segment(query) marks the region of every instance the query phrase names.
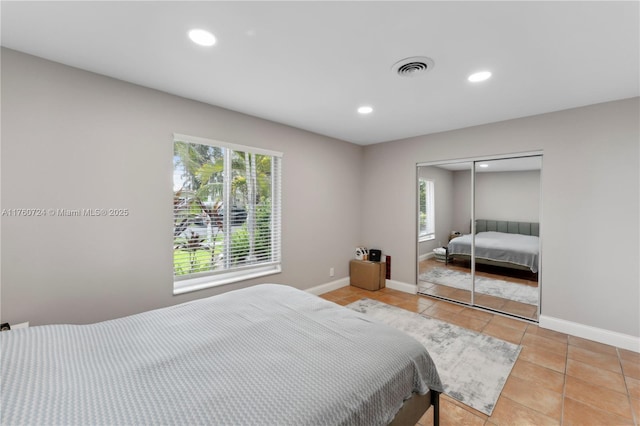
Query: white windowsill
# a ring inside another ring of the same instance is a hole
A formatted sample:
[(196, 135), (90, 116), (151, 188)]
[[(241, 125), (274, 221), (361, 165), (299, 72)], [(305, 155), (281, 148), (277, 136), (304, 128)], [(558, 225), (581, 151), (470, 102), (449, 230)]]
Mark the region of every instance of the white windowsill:
[(233, 271), (225, 273), (189, 279), (177, 281), (174, 281), (174, 287), (173, 294), (176, 295), (200, 290), (208, 288), (221, 286), (233, 283), (275, 274), (281, 273), (281, 265), (267, 265), (269, 266), (259, 267), (244, 271)]
[(435, 236), (431, 235), (433, 236), (425, 236), (419, 237), (419, 242), (423, 242), (430, 241), (435, 239)]

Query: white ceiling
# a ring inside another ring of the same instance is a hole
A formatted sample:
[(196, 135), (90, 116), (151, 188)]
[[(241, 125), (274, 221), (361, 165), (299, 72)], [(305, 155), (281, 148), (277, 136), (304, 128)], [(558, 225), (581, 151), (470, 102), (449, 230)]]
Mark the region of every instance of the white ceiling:
[[(21, 2), (1, 1), (1, 45), (83, 69), (363, 145), (631, 97), (639, 96), (640, 55), (639, 2), (622, 2), (496, 2), (420, 1), (398, 2), (241, 2)], [(432, 71), (416, 77), (399, 77), (390, 71), (396, 61), (413, 56), (427, 56), (436, 61)], [(186, 36), (191, 28), (206, 28), (216, 35), (218, 44), (209, 48), (195, 46)], [(470, 73), (485, 69), (494, 72), (490, 81), (473, 84), (465, 80)], [(364, 117), (355, 111), (362, 104), (373, 105), (374, 112)]]

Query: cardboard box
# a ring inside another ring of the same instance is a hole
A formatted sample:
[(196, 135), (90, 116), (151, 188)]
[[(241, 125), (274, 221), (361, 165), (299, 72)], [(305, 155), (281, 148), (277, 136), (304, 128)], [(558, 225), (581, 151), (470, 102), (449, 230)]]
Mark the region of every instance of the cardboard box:
[(350, 284), (357, 287), (368, 290), (378, 290), (386, 287), (386, 263), (382, 262), (377, 262), (358, 260), (350, 260)]

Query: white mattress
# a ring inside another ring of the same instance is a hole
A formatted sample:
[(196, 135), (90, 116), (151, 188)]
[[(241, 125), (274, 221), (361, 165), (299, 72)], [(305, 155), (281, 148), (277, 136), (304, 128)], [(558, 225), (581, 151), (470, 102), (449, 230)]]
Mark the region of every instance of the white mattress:
[[(539, 245), (539, 237), (530, 235), (526, 235), (489, 231), (484, 232), (478, 232), (475, 236), (475, 256), (478, 258), (514, 264), (527, 267), (534, 273), (538, 273)], [(471, 255), (472, 234), (466, 234), (462, 236), (454, 238), (448, 243), (448, 250), (450, 255), (460, 254), (465, 255)]]

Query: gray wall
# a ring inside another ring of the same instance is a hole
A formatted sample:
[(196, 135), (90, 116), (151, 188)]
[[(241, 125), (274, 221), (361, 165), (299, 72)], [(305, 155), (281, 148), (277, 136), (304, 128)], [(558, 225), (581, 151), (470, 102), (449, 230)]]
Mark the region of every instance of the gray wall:
[(530, 222), (539, 222), (540, 178), (540, 171), (516, 171), (508, 172), (489, 172), (475, 173), (475, 214), (477, 219), (485, 219)]
[(384, 248), (385, 252), (393, 256), (395, 281), (415, 283), (415, 266), (416, 252), (414, 224), (416, 163), (543, 150), (542, 197), (542, 225), (541, 314), (551, 317), (634, 336), (640, 336), (639, 217), (640, 174), (639, 169), (639, 98), (624, 100), (413, 138), (365, 147), (363, 180), (371, 184), (363, 187), (365, 211), (379, 207), (379, 193), (386, 194), (387, 204), (396, 208), (385, 209), (387, 214), (364, 216), (363, 235), (367, 244)]
[[(471, 232), (471, 170), (463, 170), (453, 172), (453, 226), (452, 230), (466, 234)], [(470, 169), (473, 168), (473, 163), (470, 163)]]
[[(113, 318), (263, 282), (285, 283), (304, 289), (348, 276), (348, 262), (360, 237), (362, 147), (57, 64), (3, 48), (2, 53), (2, 195), (2, 208), (128, 208), (129, 217), (2, 217), (2, 321), (42, 323), (84, 323)], [(172, 292), (172, 132), (260, 147), (283, 152), (283, 273), (264, 278), (173, 297)], [(335, 277), (329, 278), (330, 268), (335, 267)]]

